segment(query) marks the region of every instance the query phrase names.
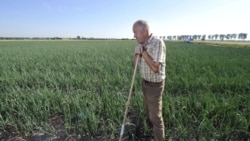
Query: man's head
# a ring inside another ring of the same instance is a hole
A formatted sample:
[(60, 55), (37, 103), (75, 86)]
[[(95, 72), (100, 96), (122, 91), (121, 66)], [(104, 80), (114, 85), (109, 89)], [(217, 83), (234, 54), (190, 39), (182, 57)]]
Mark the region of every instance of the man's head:
[(149, 26), (147, 22), (148, 21), (143, 20), (140, 20), (136, 21), (133, 25), (133, 30), (134, 36), (136, 39), (138, 43), (143, 44), (146, 42), (150, 34), (149, 31)]

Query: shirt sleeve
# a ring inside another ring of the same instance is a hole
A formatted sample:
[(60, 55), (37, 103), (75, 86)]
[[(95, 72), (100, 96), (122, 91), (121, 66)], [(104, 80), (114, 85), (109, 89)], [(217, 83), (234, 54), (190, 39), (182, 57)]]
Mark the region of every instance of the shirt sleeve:
[(155, 51), (154, 49), (153, 56), (152, 57), (155, 62), (164, 63), (165, 61), (165, 55), (166, 49), (165, 45), (163, 41), (159, 40), (160, 41), (156, 42), (155, 47)]

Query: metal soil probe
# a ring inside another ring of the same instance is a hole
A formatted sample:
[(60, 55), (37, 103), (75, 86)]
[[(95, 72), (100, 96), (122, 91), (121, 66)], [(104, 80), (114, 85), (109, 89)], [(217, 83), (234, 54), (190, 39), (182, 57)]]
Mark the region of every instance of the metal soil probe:
[(139, 55), (137, 55), (136, 58), (136, 62), (135, 63), (133, 76), (132, 80), (129, 94), (128, 99), (126, 103), (126, 107), (125, 111), (122, 125), (120, 135), (119, 141), (122, 141), (122, 137), (124, 132), (125, 123), (127, 115), (129, 103), (130, 103), (131, 95), (134, 81), (137, 68), (139, 57)]

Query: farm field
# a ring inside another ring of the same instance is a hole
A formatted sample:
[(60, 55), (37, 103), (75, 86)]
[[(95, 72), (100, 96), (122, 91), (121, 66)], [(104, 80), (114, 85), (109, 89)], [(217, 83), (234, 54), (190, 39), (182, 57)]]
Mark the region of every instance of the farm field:
[[(0, 140), (5, 140), (11, 136), (15, 136), (29, 140), (51, 137), (59, 139), (82, 138), (105, 140), (116, 140), (119, 136), (126, 103), (133, 72), (132, 59), (136, 40), (122, 40), (108, 41), (87, 40), (85, 41), (0, 41)], [(189, 140), (193, 139), (239, 140), (250, 140), (250, 48), (244, 47), (239, 48), (234, 45), (225, 45), (215, 46), (211, 44), (196, 43), (166, 42), (167, 49), (166, 68), (166, 78), (163, 109), (166, 138), (174, 140), (182, 139)], [(147, 136), (151, 136), (151, 131), (147, 128), (144, 117), (141, 87), (141, 78), (137, 72), (126, 126), (124, 136), (128, 140), (134, 140)]]
[(197, 43), (202, 43), (209, 44), (215, 46), (221, 46), (228, 47), (226, 46), (233, 47), (231, 46), (238, 48), (249, 48), (250, 46), (250, 41), (211, 41), (213, 40), (209, 41), (210, 40), (206, 41), (194, 41)]

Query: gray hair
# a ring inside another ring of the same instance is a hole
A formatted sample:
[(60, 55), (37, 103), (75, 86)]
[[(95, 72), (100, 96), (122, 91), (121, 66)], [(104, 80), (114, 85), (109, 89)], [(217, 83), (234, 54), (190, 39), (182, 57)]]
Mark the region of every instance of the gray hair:
[(142, 28), (140, 29), (148, 29), (149, 31), (149, 26), (147, 21), (145, 20), (137, 20), (134, 25), (136, 24), (137, 25), (140, 27)]

